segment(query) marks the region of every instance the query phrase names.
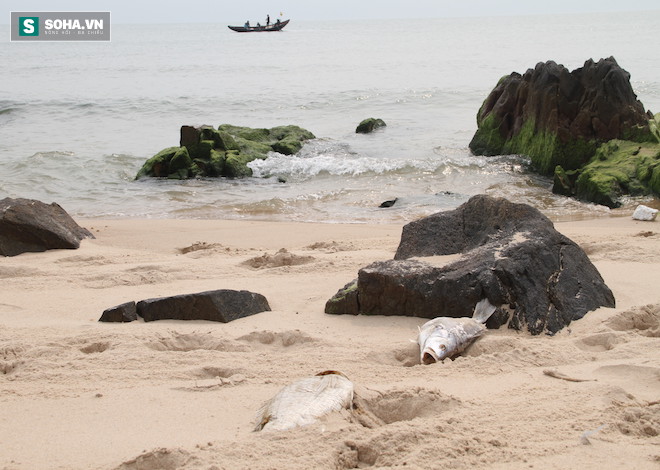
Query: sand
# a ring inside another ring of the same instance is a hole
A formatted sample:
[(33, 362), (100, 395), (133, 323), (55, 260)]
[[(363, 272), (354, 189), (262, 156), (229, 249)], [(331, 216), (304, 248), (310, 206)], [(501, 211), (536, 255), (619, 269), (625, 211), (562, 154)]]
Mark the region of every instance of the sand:
[[(553, 337), (493, 329), (456, 360), (428, 366), (419, 365), (415, 331), (426, 320), (413, 318), (333, 316), (323, 314), (325, 302), (367, 263), (392, 258), (399, 241), (401, 225), (355, 225), (193, 220), (78, 220), (96, 235), (77, 250), (58, 250), (0, 259), (0, 469), (205, 469), (484, 468), (495, 469), (560, 468), (600, 469), (611, 468), (659, 469), (660, 461), (660, 222), (638, 222), (624, 216), (556, 223), (556, 228), (583, 247), (615, 294), (618, 307), (591, 312)], [(360, 399), (379, 419), (371, 424), (344, 410), (309, 426), (285, 432), (252, 433), (256, 410), (286, 384), (328, 369), (340, 370), (354, 382)], [(247, 289), (265, 295), (273, 310), (229, 323), (167, 321), (112, 324), (97, 322), (103, 310), (126, 301), (220, 289)]]

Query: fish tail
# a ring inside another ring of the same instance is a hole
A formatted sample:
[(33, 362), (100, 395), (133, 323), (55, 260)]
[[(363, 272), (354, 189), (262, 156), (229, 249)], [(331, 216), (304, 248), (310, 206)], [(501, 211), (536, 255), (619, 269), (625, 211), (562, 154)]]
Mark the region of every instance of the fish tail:
[(480, 323), (485, 323), (495, 311), (496, 307), (489, 302), (488, 298), (484, 298), (476, 304), (472, 318), (476, 321)]

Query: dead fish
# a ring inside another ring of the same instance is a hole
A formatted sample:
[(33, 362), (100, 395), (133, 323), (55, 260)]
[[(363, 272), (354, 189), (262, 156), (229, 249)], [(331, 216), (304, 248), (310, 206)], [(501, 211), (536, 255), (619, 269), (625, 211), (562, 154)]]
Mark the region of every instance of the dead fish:
[(351, 408), (354, 394), (354, 385), (343, 373), (335, 371), (324, 371), (312, 377), (301, 379), (285, 387), (259, 409), (257, 413), (255, 431), (268, 431), (285, 430), (314, 423), (318, 418), (332, 412)]
[(455, 356), (464, 350), (477, 338), (485, 333), (486, 329), (484, 324), (496, 309), (485, 297), (475, 307), (472, 317), (453, 318), (449, 317), (440, 317), (430, 320), (420, 328), (417, 341), (420, 348), (420, 359), (423, 364), (431, 364)]

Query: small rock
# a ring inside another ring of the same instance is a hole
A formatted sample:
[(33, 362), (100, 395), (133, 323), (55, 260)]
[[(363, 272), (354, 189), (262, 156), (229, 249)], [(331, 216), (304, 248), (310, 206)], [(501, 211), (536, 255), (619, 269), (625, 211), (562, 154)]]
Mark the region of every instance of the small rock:
[(382, 208), (388, 208), (394, 206), (398, 200), (398, 198), (396, 198), (392, 200), (385, 201), (382, 203), (381, 203), (379, 207)]
[(99, 320), (101, 322), (131, 322), (137, 320), (136, 302), (130, 301), (105, 310)]
[(360, 122), (356, 129), (356, 133), (370, 133), (377, 129), (382, 127), (386, 127), (386, 123), (382, 119), (372, 118), (368, 118)]
[(638, 205), (633, 214), (632, 217), (635, 220), (648, 221), (652, 221), (656, 218), (658, 211), (657, 209), (654, 209), (644, 205)]

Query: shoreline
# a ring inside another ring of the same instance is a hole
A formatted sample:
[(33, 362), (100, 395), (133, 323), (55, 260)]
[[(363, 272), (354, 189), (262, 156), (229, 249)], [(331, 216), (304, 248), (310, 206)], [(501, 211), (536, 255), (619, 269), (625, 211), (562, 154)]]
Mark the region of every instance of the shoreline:
[[(613, 217), (555, 223), (555, 228), (583, 247), (615, 295), (617, 308), (592, 311), (554, 336), (535, 336), (507, 329), (491, 330), (456, 360), (430, 366), (419, 365), (415, 336), (423, 318), (331, 315), (323, 313), (325, 302), (369, 263), (393, 257), (404, 224), (355, 224), (165, 219), (76, 219), (97, 238), (83, 240), (79, 249), (29, 253), (2, 259), (0, 387), (0, 434), (5, 436), (0, 468), (139, 469), (171, 458), (173, 468), (196, 469), (249, 467), (254, 468), (349, 468), (353, 466), (433, 468), (439, 465), (518, 469), (574, 465), (589, 468), (624, 466), (646, 469), (657, 467), (660, 419), (657, 391), (660, 357), (657, 328), (644, 324), (660, 317), (660, 223)], [(289, 382), (329, 369), (342, 371), (355, 383), (358, 394), (387, 420), (385, 424), (368, 429), (341, 412), (311, 426), (281, 433), (253, 433), (253, 417), (261, 404)], [(129, 301), (221, 288), (246, 289), (266, 295), (272, 310), (228, 323), (167, 321), (102, 324), (97, 321), (104, 309)], [(302, 263), (258, 268), (245, 262), (285, 249)], [(586, 381), (575, 384), (543, 373), (546, 369)], [(586, 432), (591, 445), (580, 443)]]

